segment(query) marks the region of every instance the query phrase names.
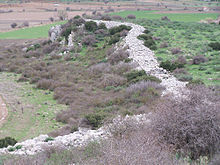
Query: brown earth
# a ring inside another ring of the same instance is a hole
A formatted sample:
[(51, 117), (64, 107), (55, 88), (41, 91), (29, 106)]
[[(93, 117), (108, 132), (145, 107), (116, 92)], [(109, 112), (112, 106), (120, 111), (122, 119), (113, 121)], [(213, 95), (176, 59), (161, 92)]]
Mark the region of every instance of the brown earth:
[[(81, 15), (84, 13), (89, 14), (93, 11), (101, 12), (101, 13), (105, 12), (109, 8), (115, 9), (113, 11), (132, 10), (159, 10), (158, 14), (159, 13), (180, 13), (185, 12), (183, 13), (197, 12), (200, 7), (188, 7), (188, 10), (184, 10), (184, 6), (179, 2), (173, 2), (157, 0), (155, 1), (152, 0), (148, 1), (119, 2), (111, 3), (106, 4), (102, 2), (86, 2), (65, 4), (61, 3), (60, 4), (56, 3), (51, 3), (39, 2), (41, 1), (27, 3), (17, 4), (0, 4), (0, 32), (7, 31), (12, 29), (10, 25), (15, 22), (19, 27), (24, 21), (28, 21), (30, 26), (40, 25), (41, 24), (50, 23), (49, 18), (52, 17), (56, 20), (58, 20), (58, 11), (62, 10), (66, 10), (67, 7), (71, 9), (71, 11), (67, 11), (68, 17), (71, 18), (77, 15)], [(6, 12), (11, 10), (13, 12)], [(169, 9), (173, 11), (169, 11)]]

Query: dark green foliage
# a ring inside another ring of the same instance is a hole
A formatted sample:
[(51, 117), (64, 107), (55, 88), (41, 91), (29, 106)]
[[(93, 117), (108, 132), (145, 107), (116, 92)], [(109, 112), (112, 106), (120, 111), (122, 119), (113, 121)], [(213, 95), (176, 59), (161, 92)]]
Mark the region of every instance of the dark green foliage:
[(137, 38), (141, 40), (151, 40), (152, 39), (152, 35), (148, 34), (142, 34), (137, 37)]
[(143, 33), (148, 34), (150, 33), (150, 30), (146, 29), (145, 29)]
[(193, 79), (191, 75), (187, 74), (179, 74), (175, 76), (179, 79), (177, 80), (184, 81), (192, 81), (192, 79)]
[(78, 15), (76, 15), (76, 17), (75, 15), (73, 19), (77, 19), (82, 18)]
[(87, 21), (89, 22), (85, 22), (85, 29), (88, 31), (93, 32), (98, 29), (98, 26), (96, 22), (92, 21)]
[(0, 148), (4, 148), (9, 146), (10, 144), (12, 146), (16, 144), (17, 142), (14, 138), (8, 137), (3, 138), (5, 139), (0, 139)]
[(110, 29), (109, 30), (110, 34), (113, 35), (117, 33), (119, 33), (124, 30), (129, 30), (127, 31), (131, 30), (131, 27), (129, 26), (123, 25), (119, 25), (121, 26), (114, 27)]
[(156, 82), (160, 83), (162, 81), (154, 76), (148, 75), (147, 75), (144, 70), (138, 71), (139, 70), (134, 70), (130, 72), (125, 74), (125, 76), (127, 79), (128, 83), (135, 83), (143, 80), (147, 81), (147, 80)]
[(208, 43), (209, 47), (210, 47), (214, 50), (220, 50), (220, 42), (214, 42), (209, 44)]
[(204, 82), (200, 79), (194, 79), (190, 81), (189, 82), (187, 85), (187, 86), (198, 85), (204, 85)]
[(177, 68), (183, 68), (184, 66), (185, 65), (180, 63), (174, 62), (172, 62), (169, 60), (165, 61), (164, 61), (160, 63), (160, 67), (161, 67), (169, 71), (173, 71)]
[(108, 28), (106, 27), (105, 23), (101, 23), (98, 25), (98, 29), (104, 29), (104, 30)]
[(45, 139), (44, 142), (54, 141), (53, 140), (55, 139), (53, 137), (49, 137)]
[(149, 48), (153, 50), (156, 50), (157, 49), (155, 41), (153, 39), (151, 34), (141, 34), (143, 35), (139, 35), (137, 38), (144, 41), (144, 45)]
[(108, 44), (111, 45), (115, 44), (116, 43), (120, 40), (120, 35), (118, 34), (114, 34), (116, 35), (111, 36), (109, 41)]
[(75, 26), (67, 25), (63, 28), (63, 29), (61, 33), (61, 36), (65, 37), (66, 43), (68, 39), (68, 37), (71, 33), (72, 31), (76, 31), (77, 28)]
[(105, 118), (105, 115), (101, 113), (96, 113), (92, 114), (89, 114), (84, 117), (87, 119), (89, 125), (90, 125), (94, 128), (95, 128), (99, 127), (102, 123), (104, 118)]

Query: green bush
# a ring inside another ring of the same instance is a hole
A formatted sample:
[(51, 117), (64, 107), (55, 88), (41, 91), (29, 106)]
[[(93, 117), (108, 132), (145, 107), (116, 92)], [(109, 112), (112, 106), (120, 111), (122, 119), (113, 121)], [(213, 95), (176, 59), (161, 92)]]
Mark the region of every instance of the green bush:
[(4, 148), (9, 146), (10, 144), (12, 146), (16, 144), (17, 142), (14, 138), (8, 137), (7, 137), (3, 139), (0, 139), (0, 148)]
[(98, 29), (104, 29), (104, 30), (108, 28), (106, 27), (105, 23), (101, 23), (98, 25)]
[(53, 141), (55, 139), (52, 137), (48, 137), (43, 141), (46, 142)]
[(16, 150), (16, 148), (12, 147), (11, 147), (7, 150), (10, 152), (12, 152)]
[(220, 50), (220, 42), (214, 42), (207, 45), (210, 47), (214, 50)]
[(16, 148), (16, 150), (18, 150), (22, 148), (22, 145), (18, 145), (14, 148)]
[(93, 128), (97, 128), (102, 124), (104, 117), (105, 119), (105, 114), (99, 113), (94, 113), (92, 114), (88, 114), (84, 117), (88, 120), (88, 124), (92, 126)]
[(144, 70), (139, 71), (137, 70), (133, 70), (133, 71), (126, 73), (125, 76), (126, 77), (129, 84), (138, 82), (143, 80), (147, 81), (147, 80), (156, 82), (160, 83), (162, 81), (154, 76), (148, 75), (147, 75)]
[(184, 81), (191, 81), (193, 79), (191, 75), (185, 74), (179, 74), (175, 76), (179, 79), (177, 80)]
[(169, 71), (173, 71), (177, 68), (183, 68), (184, 66), (184, 64), (181, 64), (176, 62), (172, 62), (169, 60), (165, 61), (164, 61), (160, 63), (160, 67), (161, 67)]
[(139, 35), (137, 38), (144, 41), (144, 45), (152, 50), (156, 50), (157, 49), (156, 44), (152, 37), (152, 35), (148, 34), (141, 34), (143, 35)]
[(196, 85), (204, 85), (204, 82), (200, 79), (193, 79), (190, 81), (189, 82), (187, 85), (187, 86)]
[(85, 29), (88, 31), (93, 32), (98, 29), (98, 26), (96, 22), (92, 21), (87, 21), (89, 22), (85, 22)]
[(114, 34), (116, 35), (111, 36), (109, 41), (108, 44), (111, 45), (115, 44), (116, 43), (120, 40), (120, 35), (118, 34)]
[(121, 26), (114, 27), (110, 29), (109, 30), (110, 34), (113, 35), (117, 33), (119, 33), (124, 30), (129, 30), (127, 31), (131, 30), (131, 27), (129, 26), (123, 25), (119, 25)]

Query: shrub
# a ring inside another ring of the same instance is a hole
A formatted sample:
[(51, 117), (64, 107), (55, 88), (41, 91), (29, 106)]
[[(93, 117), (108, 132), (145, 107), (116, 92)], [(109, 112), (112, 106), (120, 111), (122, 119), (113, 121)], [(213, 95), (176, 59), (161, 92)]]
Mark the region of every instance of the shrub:
[(184, 56), (180, 56), (176, 59), (178, 60), (175, 60), (175, 62), (181, 65), (183, 65), (187, 64), (186, 58)]
[(66, 20), (68, 17), (68, 15), (66, 11), (62, 10), (60, 11), (58, 11), (57, 16), (58, 14), (58, 18), (62, 21), (62, 20)]
[(109, 73), (111, 71), (110, 64), (108, 63), (101, 63), (93, 65), (89, 68), (89, 72), (93, 75), (96, 75), (97, 76), (103, 73)]
[(129, 57), (129, 53), (126, 51), (122, 49), (118, 49), (120, 50), (116, 51), (109, 56), (108, 59), (108, 60), (110, 63), (110, 64), (114, 65), (112, 64), (117, 64), (118, 62), (123, 61)]
[(11, 26), (13, 28), (15, 28), (17, 25), (17, 23), (12, 23)]
[(104, 114), (98, 113), (95, 113), (91, 114), (85, 115), (85, 119), (87, 120), (88, 124), (92, 126), (93, 128), (97, 128), (101, 125), (103, 121), (106, 116)]
[(98, 26), (96, 22), (92, 21), (89, 21), (85, 22), (85, 29), (88, 31), (95, 32), (93, 31), (97, 30)]
[(207, 61), (207, 58), (202, 55), (197, 56), (193, 57), (193, 64), (197, 65), (201, 63), (203, 63)]
[(136, 16), (131, 14), (127, 16), (127, 19), (136, 19)]
[(172, 54), (175, 55), (173, 54), (178, 54), (182, 52), (180, 48), (172, 48), (171, 51)]
[(8, 137), (4, 137), (6, 138), (0, 139), (0, 148), (4, 148), (10, 146), (8, 145), (14, 146), (17, 142), (14, 138)]
[(212, 48), (214, 50), (220, 50), (220, 42), (212, 42), (214, 43), (209, 43), (208, 46)]
[(36, 86), (38, 87), (36, 88), (42, 89), (46, 89), (44, 90), (50, 89), (53, 83), (53, 80), (43, 79), (42, 79), (38, 81)]
[(23, 22), (22, 27), (28, 27), (29, 26), (29, 22), (28, 21), (24, 21), (26, 22)]
[(172, 72), (175, 74), (187, 74), (188, 72), (183, 68), (177, 68)]
[(153, 39), (151, 34), (142, 34), (137, 37), (137, 38), (144, 41), (144, 45), (149, 48), (153, 50), (156, 50), (157, 49), (155, 41)]
[(101, 29), (106, 30), (107, 28), (105, 24), (106, 23), (101, 23), (98, 25), (98, 29)]
[(184, 81), (191, 81), (193, 79), (191, 75), (187, 74), (178, 74), (175, 76), (179, 79), (177, 80)]
[(118, 15), (114, 15), (111, 17), (115, 20), (122, 20), (124, 19), (120, 16)]
[(120, 34), (116, 34), (112, 36), (111, 37), (108, 43), (110, 45), (112, 45), (116, 43), (120, 40)]
[(55, 139), (52, 137), (48, 137), (43, 141), (46, 142), (53, 141)]
[(114, 27), (109, 29), (110, 34), (113, 35), (117, 33), (119, 33), (124, 30), (130, 31), (131, 29), (131, 27), (129, 26), (123, 25), (119, 25), (121, 26)]
[(170, 20), (167, 16), (163, 16), (162, 18), (161, 16), (161, 20), (170, 21)]
[(42, 52), (46, 54), (49, 54), (50, 53), (59, 47), (61, 45), (57, 42), (55, 42), (49, 45), (44, 46)]
[(95, 45), (96, 41), (97, 43), (95, 36), (93, 35), (87, 35), (89, 36), (85, 36), (82, 40), (82, 44), (84, 45), (91, 46)]
[(160, 48), (165, 48), (169, 46), (167, 42), (164, 42), (160, 44)]
[(125, 76), (126, 77), (128, 82), (131, 83), (135, 83), (139, 81), (145, 80), (146, 81), (154, 81), (159, 83), (162, 81), (154, 76), (148, 75), (147, 75), (144, 70), (139, 71), (137, 70), (133, 70), (133, 71), (126, 73)]
[(151, 90), (152, 88), (157, 90), (161, 90), (165, 88), (156, 82), (150, 81), (141, 81), (136, 83), (130, 85), (130, 86), (126, 88), (126, 95), (128, 96), (132, 96), (134, 94), (138, 93), (140, 96), (142, 92), (143, 93), (150, 89)]
[(73, 22), (71, 23), (77, 26), (79, 26), (85, 23), (86, 21), (82, 18), (81, 17), (77, 18), (73, 17), (75, 18), (70, 20)]
[(111, 21), (111, 19), (112, 21), (111, 16), (107, 15), (102, 15), (101, 18), (101, 20), (107, 21)]
[(54, 18), (52, 17), (51, 17), (48, 19), (52, 22), (54, 22)]
[(160, 63), (160, 67), (161, 67), (169, 71), (173, 71), (178, 68), (182, 68), (185, 66), (182, 64), (180, 64), (176, 62), (172, 62), (168, 60), (166, 61), (164, 61)]
[(161, 145), (167, 145), (167, 147), (173, 148), (175, 152), (183, 156), (189, 156), (193, 160), (195, 160), (201, 156), (212, 156), (219, 149), (220, 143), (219, 110), (220, 106), (219, 101), (219, 96), (216, 96), (212, 91), (207, 89), (204, 87), (198, 86), (200, 87), (193, 88), (187, 95), (188, 99), (182, 99), (178, 101), (174, 100), (170, 100), (164, 103), (161, 103), (157, 108), (157, 112), (152, 120), (153, 129), (155, 130), (156, 134), (155, 136), (158, 136)]
[(124, 37), (127, 36), (128, 32), (127, 30), (124, 30), (120, 32), (120, 37)]
[(113, 86), (115, 87), (123, 85), (126, 83), (126, 79), (118, 75), (112, 74), (105, 74), (102, 79), (101, 84), (101, 86), (105, 87), (109, 86)]
[(193, 79), (190, 81), (189, 82), (187, 85), (188, 87), (196, 85), (204, 85), (204, 82), (200, 79)]

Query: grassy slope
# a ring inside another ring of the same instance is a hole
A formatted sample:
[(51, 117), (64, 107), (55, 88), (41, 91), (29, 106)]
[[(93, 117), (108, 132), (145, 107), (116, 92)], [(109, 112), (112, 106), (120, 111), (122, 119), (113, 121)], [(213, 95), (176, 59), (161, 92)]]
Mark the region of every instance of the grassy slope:
[[(10, 136), (15, 138), (17, 140), (22, 140), (38, 136), (40, 134), (46, 134), (51, 131), (62, 126), (61, 123), (56, 122), (55, 117), (56, 112), (66, 108), (66, 106), (58, 104), (53, 99), (53, 93), (46, 91), (33, 88), (33, 85), (26, 83), (17, 83), (16, 80), (21, 76), (11, 73), (0, 73), (1, 83), (1, 88), (4, 88), (4, 84), (10, 84), (9, 88), (5, 89), (5, 93), (6, 97), (4, 97), (8, 106), (9, 114), (7, 120), (0, 129), (0, 137)], [(22, 112), (22, 106), (24, 110), (22, 114)], [(17, 102), (21, 102), (18, 104)]]
[[(171, 60), (175, 59), (179, 56), (185, 56), (189, 63), (194, 56), (200, 55), (204, 55), (209, 61), (205, 63), (199, 65), (195, 65), (187, 64), (185, 69), (191, 74), (194, 79), (201, 79), (208, 85), (220, 85), (220, 72), (216, 68), (220, 68), (220, 64), (219, 51), (215, 51), (208, 47), (208, 43), (213, 42), (220, 42), (220, 28), (218, 25), (193, 23), (176, 22), (174, 23), (165, 21), (155, 20), (144, 20), (136, 20), (135, 23), (140, 24), (148, 29), (152, 32), (154, 36), (155, 36), (161, 39), (157, 41), (158, 48), (155, 52), (155, 55), (162, 61)], [(183, 53), (172, 55), (171, 50), (173, 48), (180, 48)], [(169, 46), (166, 48), (160, 48), (160, 44), (164, 42), (168, 43)]]
[(153, 13), (156, 11), (124, 11), (120, 12), (116, 12), (112, 14), (117, 15), (119, 15), (123, 17), (125, 17), (131, 13), (137, 17), (135, 18), (141, 19), (139, 18), (154, 19), (159, 19), (164, 16), (167, 16), (171, 21), (175, 21), (192, 22), (197, 22), (204, 19), (209, 18), (216, 19), (219, 14), (220, 13), (183, 13), (173, 14), (169, 13), (163, 14), (157, 14)]
[(29, 28), (25, 28), (11, 31), (7, 32), (4, 32), (0, 33), (0, 39), (33, 39), (44, 38), (48, 37), (48, 30), (53, 26), (58, 24), (62, 24), (65, 22), (56, 22), (56, 23), (44, 25), (42, 26), (38, 26)]

